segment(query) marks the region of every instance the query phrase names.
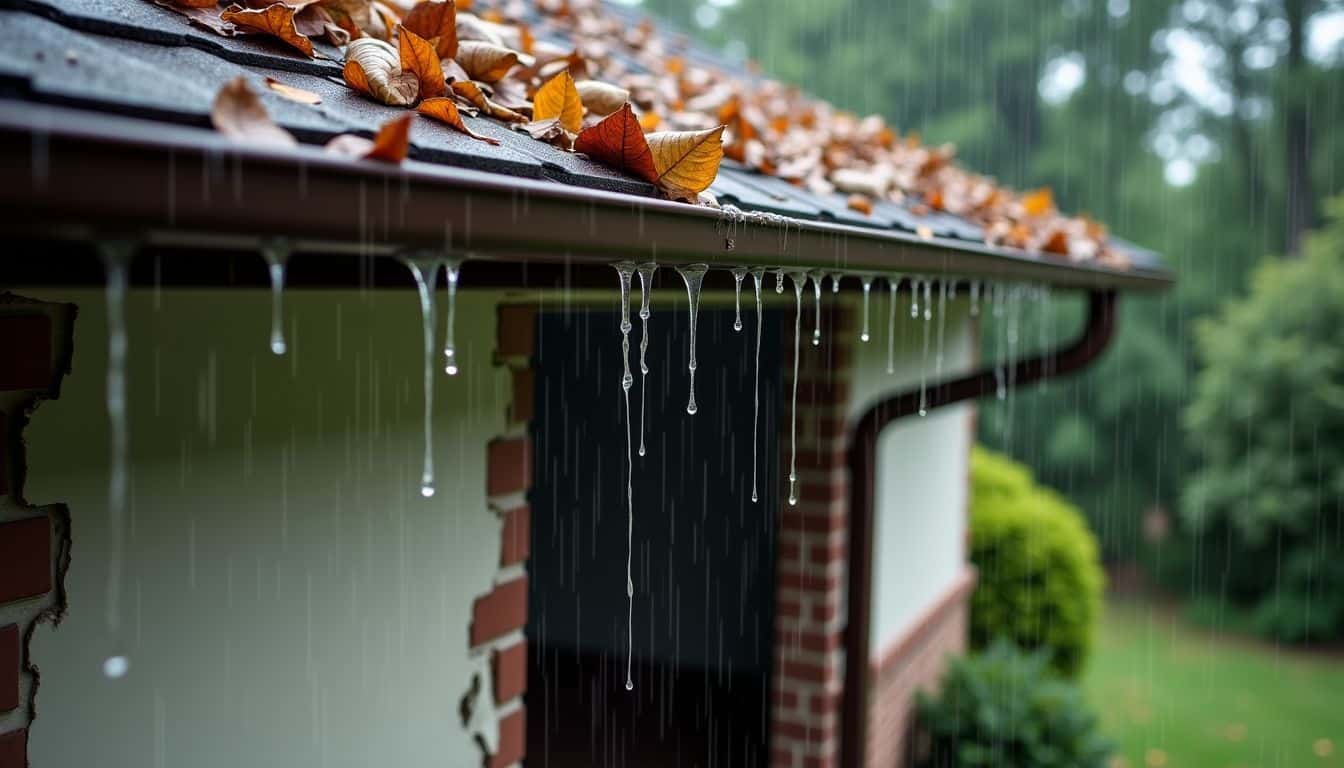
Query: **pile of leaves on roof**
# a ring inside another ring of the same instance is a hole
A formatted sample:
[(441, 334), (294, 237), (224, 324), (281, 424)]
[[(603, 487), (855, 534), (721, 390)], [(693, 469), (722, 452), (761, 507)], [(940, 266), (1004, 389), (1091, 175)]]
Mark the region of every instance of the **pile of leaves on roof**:
[[(576, 151), (657, 186), (671, 199), (712, 202), (708, 192), (723, 156), (821, 194), (843, 193), (854, 210), (870, 214), (876, 200), (910, 205), (918, 213), (945, 211), (982, 224), (988, 244), (1125, 267), (1125, 254), (1108, 246), (1106, 228), (1089, 218), (1061, 215), (1048, 188), (1020, 194), (954, 165), (953, 146), (925, 147), (916, 135), (901, 137), (879, 116), (858, 117), (803, 94), (799, 89), (752, 75), (735, 77), (684, 55), (686, 43), (661, 35), (649, 21), (635, 25), (605, 10), (600, 0), (496, 0), (487, 8), (482, 0), (243, 0), (247, 5), (222, 7), (213, 0), (153, 0), (183, 13), (191, 22), (225, 35), (262, 34), (277, 37), (308, 57), (316, 55), (312, 41), (319, 38), (343, 49), (345, 82), (376, 102), (411, 109), (482, 141), (495, 142), (471, 132), (460, 115), (487, 116), (568, 151)], [(282, 94), (303, 101), (304, 93), (285, 93), (283, 84), (272, 84)], [(399, 128), (403, 145), (410, 117)]]

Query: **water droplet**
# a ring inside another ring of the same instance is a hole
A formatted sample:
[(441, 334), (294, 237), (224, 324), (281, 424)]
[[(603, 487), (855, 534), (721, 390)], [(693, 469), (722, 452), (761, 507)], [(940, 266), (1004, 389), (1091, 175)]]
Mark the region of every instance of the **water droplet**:
[(682, 276), (688, 291), (690, 331), (688, 368), (690, 376), (689, 398), (686, 412), (693, 415), (699, 411), (695, 399), (696, 346), (698, 315), (701, 288), (704, 276), (708, 269), (707, 264), (693, 264), (676, 268), (678, 273)]
[(129, 669), (129, 662), (126, 656), (120, 655), (115, 655), (107, 658), (103, 663), (103, 672), (106, 677), (110, 679), (119, 679), (125, 676)]
[(411, 272), (416, 284), (421, 312), (423, 343), (423, 437), (424, 441), (421, 491), (422, 497), (429, 498), (434, 492), (433, 434), (432, 430), (433, 410), (433, 373), (435, 309), (432, 292), (437, 282), (437, 277), (441, 262), (435, 257), (415, 257), (405, 259), (404, 263)]

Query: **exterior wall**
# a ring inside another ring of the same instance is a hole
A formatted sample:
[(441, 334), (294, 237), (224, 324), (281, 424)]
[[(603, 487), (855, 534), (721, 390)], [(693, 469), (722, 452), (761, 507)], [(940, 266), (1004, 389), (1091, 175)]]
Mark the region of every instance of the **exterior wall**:
[[(973, 439), (973, 404), (941, 408), (924, 417), (912, 416), (889, 425), (878, 438), (876, 493), (873, 527), (873, 580), (871, 601), (867, 744), (866, 761), (871, 768), (892, 768), (906, 763), (905, 742), (915, 691), (934, 687), (948, 657), (964, 650), (966, 602), (973, 580), (965, 561), (970, 450)], [(918, 388), (923, 369), (931, 383), (936, 380), (937, 315), (931, 320), (928, 358), (924, 354), (924, 321), (910, 319), (908, 287), (903, 286), (897, 300), (893, 374), (887, 374), (888, 293), (873, 297), (873, 342), (857, 345), (851, 418), (857, 418), (871, 403), (894, 392)], [(944, 330), (942, 376), (965, 371), (975, 363), (977, 339), (966, 301), (948, 302)]]
[[(525, 662), (528, 449), (524, 427), (531, 404), (526, 350), (513, 336), (496, 342), (496, 295), (459, 295), (456, 329), (462, 375), (436, 375), (434, 430), (439, 493), (427, 501), (417, 493), (421, 456), (421, 333), (414, 292), (289, 292), (284, 299), (290, 354), (274, 358), (266, 346), (270, 299), (263, 291), (132, 291), (127, 302), (129, 338), (130, 500), (120, 560), (124, 575), (116, 632), (106, 618), (115, 548), (107, 520), (108, 439), (104, 406), (105, 314), (101, 291), (52, 293), (81, 307), (73, 365), (60, 400), (42, 407), (26, 430), (27, 460), (4, 453), (6, 469), (27, 466), (26, 496), (58, 507), (17, 509), (14, 492), (1, 508), (6, 519), (69, 508), (70, 534), (66, 540), (52, 511), (45, 553), (52, 589), (0, 614), (0, 660), (7, 671), (13, 639), (5, 632), (68, 595), (69, 617), (58, 627), (43, 625), (18, 648), (42, 674), (37, 703), (1, 714), (0, 739), (0, 767), (23, 766), (23, 740), (31, 765), (368, 765), (516, 765), (523, 757)], [(118, 680), (103, 676), (102, 662), (113, 653), (127, 656), (130, 671)], [(5, 546), (38, 553), (44, 543), (5, 535)], [(61, 581), (60, 543), (68, 541), (72, 557)], [(38, 677), (26, 670), (18, 683), (25, 699)], [(6, 399), (7, 449), (17, 442)]]

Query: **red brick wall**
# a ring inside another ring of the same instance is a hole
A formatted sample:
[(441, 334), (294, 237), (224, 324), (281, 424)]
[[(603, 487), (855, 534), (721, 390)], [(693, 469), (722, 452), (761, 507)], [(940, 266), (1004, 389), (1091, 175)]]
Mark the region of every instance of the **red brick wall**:
[[(800, 496), (797, 506), (788, 505), (789, 438), (790, 418), (787, 402), (780, 427), (780, 520), (777, 577), (776, 641), (771, 733), (774, 768), (833, 768), (839, 761), (845, 654), (842, 640), (846, 621), (848, 482), (845, 460), (845, 431), (854, 344), (858, 342), (853, 309), (833, 303), (822, 305), (822, 345), (810, 345), (814, 317), (810, 300), (803, 313), (798, 382), (797, 463)], [(792, 385), (793, 339), (792, 313), (787, 313), (782, 360), (786, 366), (784, 396), (789, 397)]]
[(512, 400), (506, 411), (507, 430), (489, 443), (485, 481), (489, 506), (500, 518), (499, 564), (492, 589), (474, 601), (469, 630), (470, 653), (489, 657), (492, 680), (490, 691), (498, 716), (498, 750), (485, 758), (488, 768), (502, 768), (519, 765), (525, 756), (526, 724), (523, 697), (527, 682), (527, 648), (525, 635), (528, 589), (526, 563), (530, 553), (530, 513), (526, 497), (532, 478), (531, 440), (527, 430), (533, 407), (533, 378), (531, 366), (535, 333), (535, 311), (532, 307), (507, 305), (499, 308), (495, 362), (510, 372)]
[(899, 768), (910, 763), (910, 737), (916, 690), (934, 690), (950, 656), (957, 655), (965, 650), (969, 594), (974, 584), (974, 574), (969, 570), (892, 645), (880, 652), (880, 657), (870, 663), (869, 677), (866, 764), (868, 768)]
[(38, 675), (26, 652), (35, 625), (41, 621), (59, 622), (66, 607), (62, 585), (69, 552), (68, 517), (64, 506), (33, 507), (23, 496), (24, 466), (22, 433), (31, 412), (41, 400), (58, 397), (61, 380), (69, 368), (74, 310), (73, 306), (31, 301), (8, 293), (0, 294), (0, 768), (21, 768), (26, 765), (27, 729), (34, 715)]

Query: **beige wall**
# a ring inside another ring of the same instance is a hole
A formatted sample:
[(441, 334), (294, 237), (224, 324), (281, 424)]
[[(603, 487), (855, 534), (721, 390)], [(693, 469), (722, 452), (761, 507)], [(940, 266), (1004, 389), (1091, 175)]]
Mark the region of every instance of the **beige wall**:
[[(917, 620), (954, 585), (963, 572), (969, 453), (971, 442), (968, 426), (969, 404), (933, 410), (925, 417), (912, 416), (892, 423), (879, 436), (873, 547), (873, 583), (869, 650), (874, 661), (912, 629)], [(923, 321), (910, 318), (908, 285), (903, 284), (897, 301), (894, 374), (886, 374), (890, 296), (882, 282), (880, 292), (875, 285), (871, 308), (871, 342), (857, 344), (856, 371), (851, 407), (852, 420), (881, 398), (919, 386), (921, 368), (927, 364), (928, 382), (934, 382), (938, 324), (936, 311), (930, 327), (929, 359), (924, 360)], [(973, 360), (975, 340), (967, 301), (949, 301), (944, 336), (944, 376), (965, 371)], [(936, 290), (933, 297), (936, 310), (938, 298)]]
[[(129, 298), (131, 491), (124, 547), (119, 636), (110, 636), (105, 615), (112, 550), (107, 516), (108, 436), (104, 407), (105, 315), (101, 292), (30, 292), (38, 298), (78, 303), (74, 363), (59, 400), (42, 405), (28, 430), (28, 497), (35, 504), (62, 502), (70, 506), (73, 552), (67, 579), (69, 615), (59, 627), (40, 626), (31, 647), (42, 676), (29, 752), (34, 768), (73, 766), (461, 766), (478, 764), (480, 754), (456, 712), (473, 673), (482, 675), (481, 705), (489, 712), (488, 660), (467, 655), (472, 598), (489, 591), (498, 560), (499, 521), (485, 504), (485, 443), (503, 428), (508, 376), (490, 364), (495, 332), (494, 296), (462, 295), (456, 332), (464, 373), (453, 380), (439, 373), (434, 422), (440, 493), (426, 501), (417, 493), (421, 461), (421, 334), (417, 300), (411, 290), (364, 293), (295, 291), (285, 295), (290, 355), (275, 358), (268, 350), (269, 298), (264, 291), (140, 291)], [(101, 664), (111, 654), (126, 654), (130, 672), (122, 679), (106, 679)]]

